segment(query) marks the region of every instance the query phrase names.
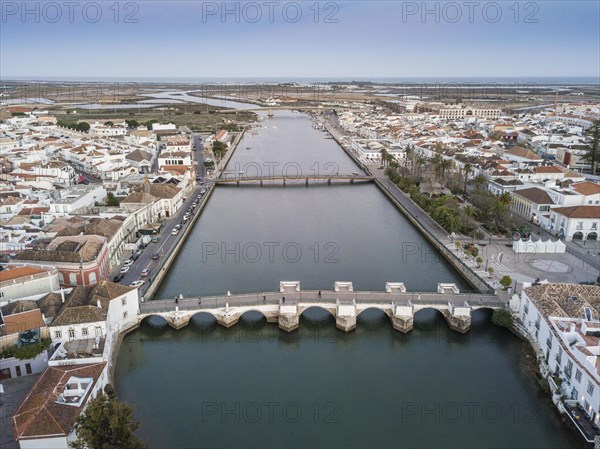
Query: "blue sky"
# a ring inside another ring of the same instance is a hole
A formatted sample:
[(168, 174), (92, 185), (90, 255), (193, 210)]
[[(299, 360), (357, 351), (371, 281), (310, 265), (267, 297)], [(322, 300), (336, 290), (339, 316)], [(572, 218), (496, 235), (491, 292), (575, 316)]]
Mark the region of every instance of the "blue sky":
[[(600, 1), (561, 1), (519, 2), (516, 9), (514, 1), (476, 2), (470, 19), (466, 2), (428, 2), (427, 8), (433, 12), (423, 16), (423, 2), (340, 1), (318, 3), (319, 16), (315, 16), (315, 2), (274, 1), (272, 22), (269, 16), (269, 5), (265, 2), (163, 2), (157, 1), (121, 2), (117, 16), (113, 1), (99, 1), (101, 9), (96, 11), (90, 1), (77, 2), (70, 21), (69, 11), (62, 1), (56, 2), (60, 9), (42, 2), (27, 3), (32, 12), (23, 16), (23, 2), (1, 0), (2, 14), (0, 25), (0, 76), (61, 77), (190, 77), (197, 78), (224, 77), (311, 78), (435, 77), (560, 76), (600, 76)], [(96, 23), (92, 21), (98, 12), (102, 15)], [(225, 8), (235, 12), (222, 16)], [(293, 22), (299, 11), (302, 17)]]

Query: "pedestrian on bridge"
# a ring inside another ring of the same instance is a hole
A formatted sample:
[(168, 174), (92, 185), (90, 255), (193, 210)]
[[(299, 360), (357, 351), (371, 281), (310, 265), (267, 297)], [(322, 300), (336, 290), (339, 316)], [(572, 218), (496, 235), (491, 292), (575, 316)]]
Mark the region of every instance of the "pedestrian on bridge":
[(282, 297), (282, 303), (285, 303), (285, 297)]
[(320, 299), (322, 295), (320, 289), (318, 292), (318, 298)]

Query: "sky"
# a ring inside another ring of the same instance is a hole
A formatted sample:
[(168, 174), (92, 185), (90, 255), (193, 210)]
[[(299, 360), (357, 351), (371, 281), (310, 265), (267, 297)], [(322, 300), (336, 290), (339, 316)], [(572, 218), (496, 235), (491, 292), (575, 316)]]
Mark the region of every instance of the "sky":
[(431, 77), (600, 76), (600, 1), (538, 1), (534, 2), (496, 1), (416, 2), (408, 1), (258, 1), (254, 2), (150, 1), (81, 1), (29, 2), (0, 0), (0, 78), (91, 78), (100, 77), (129, 79), (156, 78), (316, 78), (349, 79)]

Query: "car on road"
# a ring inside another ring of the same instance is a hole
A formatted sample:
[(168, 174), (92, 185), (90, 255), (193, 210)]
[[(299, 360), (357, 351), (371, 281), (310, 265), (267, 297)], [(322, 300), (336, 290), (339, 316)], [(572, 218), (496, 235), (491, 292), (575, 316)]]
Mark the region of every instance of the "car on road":
[(136, 280), (130, 284), (130, 286), (135, 287), (141, 287), (144, 283), (144, 281), (142, 280)]
[(125, 274), (119, 273), (118, 275), (113, 278), (113, 282), (119, 282), (123, 279), (124, 275)]
[(200, 192), (200, 194), (205, 194), (206, 193), (206, 189), (202, 189)]
[(134, 262), (134, 260), (130, 258), (130, 259), (125, 260), (123, 264), (124, 267), (130, 267)]
[(152, 256), (152, 260), (158, 260), (160, 257), (161, 256), (157, 253)]
[(130, 266), (124, 266), (124, 267), (120, 269), (119, 273), (123, 274), (127, 273), (130, 269)]
[(182, 227), (182, 226), (183, 225), (179, 224), (175, 226), (174, 229), (180, 230)]
[(147, 268), (141, 271), (140, 276), (145, 277), (149, 275), (150, 273), (150, 269)]
[(179, 230), (177, 229), (173, 229), (171, 233), (171, 235), (177, 235), (179, 232)]

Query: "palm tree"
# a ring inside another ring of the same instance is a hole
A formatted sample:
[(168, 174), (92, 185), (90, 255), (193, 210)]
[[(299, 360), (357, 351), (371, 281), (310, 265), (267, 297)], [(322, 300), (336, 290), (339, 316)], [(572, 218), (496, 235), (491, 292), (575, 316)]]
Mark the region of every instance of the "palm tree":
[(468, 180), (470, 173), (472, 173), (473, 168), (472, 164), (468, 163), (465, 163), (463, 167), (464, 181), (464, 194), (468, 193), (467, 192), (467, 188)]
[(477, 190), (478, 190), (487, 183), (487, 179), (486, 178), (483, 174), (479, 173), (473, 180), (473, 184), (474, 184)]
[(441, 177), (444, 183), (446, 186), (445, 177), (447, 170), (453, 168), (454, 164), (454, 162), (450, 159), (443, 159), (440, 163), (439, 168), (441, 173)]
[[(407, 145), (406, 149), (405, 147), (404, 162), (404, 167), (406, 170), (408, 163), (409, 156), (411, 158), (411, 162), (414, 156), (414, 149), (410, 146), (412, 145)], [(413, 164), (411, 163), (411, 170), (415, 170), (413, 168)]]
[(384, 147), (380, 152), (381, 154), (382, 166), (383, 164), (384, 168), (389, 161), (390, 156), (388, 152)]
[(477, 215), (477, 208), (470, 204), (467, 204), (463, 209), (463, 211), (466, 217), (473, 218), (475, 218)]
[(508, 192), (504, 192), (497, 197), (497, 198), (499, 202), (506, 206), (508, 206), (512, 205), (512, 195)]

